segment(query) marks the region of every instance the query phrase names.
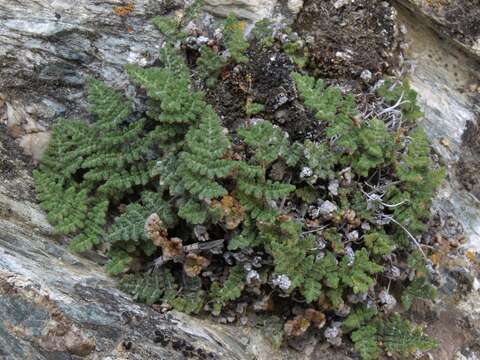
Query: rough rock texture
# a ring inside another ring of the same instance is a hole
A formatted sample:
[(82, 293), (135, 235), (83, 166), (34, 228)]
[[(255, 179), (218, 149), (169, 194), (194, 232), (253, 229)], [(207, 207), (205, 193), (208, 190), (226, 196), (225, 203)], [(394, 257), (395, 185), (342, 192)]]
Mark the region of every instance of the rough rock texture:
[(290, 19), (299, 12), (303, 4), (303, 0), (288, 0), (284, 1), (278, 0), (206, 0), (205, 3), (209, 11), (213, 14), (221, 16), (228, 16), (228, 14), (232, 12), (241, 18), (254, 21), (264, 18), (270, 18), (283, 15)]
[[(119, 0), (102, 1), (90, 0), (3, 0), (0, 4), (0, 171), (0, 359), (164, 359), (206, 358), (210, 352), (217, 359), (351, 359), (349, 351), (331, 352), (324, 344), (316, 345), (315, 338), (294, 346), (302, 352), (275, 352), (258, 332), (250, 329), (225, 327), (174, 313), (162, 315), (145, 306), (139, 305), (115, 289), (114, 283), (94, 263), (68, 253), (36, 206), (30, 170), (32, 162), (39, 157), (48, 139), (48, 128), (55, 117), (85, 114), (83, 86), (86, 76), (96, 76), (120, 87), (127, 84), (121, 67), (128, 62), (148, 64), (154, 61), (162, 39), (149, 23), (149, 19), (166, 11), (165, 3), (157, 0), (137, 0), (133, 9), (126, 7), (127, 3)], [(480, 249), (480, 215), (475, 182), (470, 189), (458, 161), (464, 159), (464, 169), (480, 158), (475, 135), (475, 107), (479, 87), (479, 63), (437, 36), (449, 36), (473, 54), (477, 33), (467, 33), (466, 29), (475, 28), (479, 17), (468, 17), (466, 22), (457, 22), (450, 14), (471, 14), (475, 0), (447, 1), (400, 0), (415, 13), (398, 6), (399, 19), (406, 24), (411, 83), (420, 93), (420, 100), (426, 115), (423, 122), (437, 151), (449, 169), (449, 177), (436, 203), (437, 208), (462, 223), (468, 239), (467, 247)], [(446, 257), (440, 299), (433, 309), (415, 305), (414, 320), (428, 324), (427, 330), (440, 340), (442, 346), (431, 355), (440, 360), (480, 358), (480, 306), (478, 292), (480, 285), (475, 278), (474, 265), (459, 252)], [(351, 48), (360, 55), (366, 37), (372, 35), (378, 50), (382, 48), (381, 39), (391, 40), (389, 27), (386, 35), (367, 33), (368, 29), (382, 30), (373, 21), (378, 11), (387, 20), (390, 8), (380, 1), (374, 9), (366, 1), (318, 0), (304, 3), (310, 8), (317, 3), (318, 14), (327, 8), (330, 40), (319, 44), (326, 54), (345, 51)], [(233, 10), (250, 21), (266, 14), (292, 19), (301, 9), (303, 1), (293, 0), (207, 0), (211, 13), (224, 15)], [(334, 37), (344, 25), (343, 19), (366, 19), (373, 20), (368, 26), (358, 24), (358, 38), (346, 47)], [(363, 66), (355, 56), (348, 65), (356, 77)], [(320, 40), (324, 23), (319, 15), (312, 20)], [(374, 53), (379, 61), (389, 61), (389, 54)], [(298, 19), (307, 21), (309, 14), (304, 11)], [(23, 156), (23, 150), (34, 158)], [(442, 3), (447, 7), (433, 6)], [(384, 45), (390, 49), (393, 43)]]
[[(404, 23), (408, 41), (407, 60), (411, 70), (409, 75), (413, 87), (419, 94), (419, 99), (425, 113), (423, 123), (435, 148), (448, 167), (448, 178), (437, 200), (437, 206), (456, 215), (464, 226), (469, 246), (480, 251), (480, 212), (478, 199), (469, 190), (476, 189), (477, 174), (478, 150), (462, 141), (466, 136), (475, 139), (471, 135), (477, 121), (480, 78), (480, 64), (477, 60), (466, 55), (461, 49), (457, 49), (450, 41), (439, 37), (442, 31), (437, 28), (431, 29), (419, 9), (413, 13), (399, 6), (400, 21)], [(473, 178), (474, 186), (468, 190), (461, 183), (467, 181), (468, 171), (457, 171), (459, 161), (464, 163), (464, 168), (474, 170), (469, 179)], [(467, 133), (465, 130), (468, 122), (472, 122)]]
[(64, 116), (84, 112), (84, 101), (83, 86), (87, 76), (99, 77), (119, 86), (124, 85), (126, 79), (121, 67), (128, 62), (147, 63), (155, 58), (162, 40), (159, 34), (150, 23), (149, 19), (164, 12), (165, 8), (162, 1), (150, 0), (135, 1), (135, 5), (131, 12), (121, 7), (125, 3), (121, 1), (95, 1), (87, 0), (71, 1), (67, 0), (51, 1), (19, 0), (21, 1), (1, 1), (0, 6), (0, 93), (0, 109), (7, 124), (10, 134), (21, 142), (26, 151), (36, 158), (40, 157), (48, 139), (47, 126), (49, 120), (58, 116)]
[[(409, 7), (397, 6), (402, 31), (406, 39), (406, 66), (412, 86), (419, 94), (419, 101), (425, 113), (422, 123), (447, 170), (447, 177), (434, 204), (436, 210), (460, 223), (465, 232), (466, 244), (462, 249), (442, 259), (442, 277), (439, 301), (433, 311), (426, 311), (421, 306), (413, 312), (416, 321), (424, 319), (429, 323), (428, 332), (440, 341), (440, 347), (432, 354), (434, 359), (474, 360), (480, 358), (480, 309), (478, 276), (480, 268), (478, 259), (466, 260), (464, 255), (468, 248), (471, 254), (480, 251), (480, 205), (477, 190), (480, 153), (478, 146), (478, 105), (480, 80), (480, 64), (476, 58), (468, 55), (463, 47), (452, 46), (458, 39), (445, 37), (444, 28), (425, 18), (425, 12), (411, 1)], [(441, 229), (448, 234), (449, 224), (444, 224)], [(453, 243), (454, 237), (445, 237)]]
[(438, 32), (454, 41), (468, 52), (480, 58), (480, 0), (396, 0), (400, 3), (409, 8), (416, 13), (421, 14), (428, 18), (430, 23)]

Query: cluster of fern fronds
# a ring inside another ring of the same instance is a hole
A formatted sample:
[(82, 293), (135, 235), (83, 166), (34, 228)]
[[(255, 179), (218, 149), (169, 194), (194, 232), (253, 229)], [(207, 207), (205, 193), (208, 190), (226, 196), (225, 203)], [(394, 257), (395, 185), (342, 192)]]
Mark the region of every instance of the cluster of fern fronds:
[[(160, 303), (188, 313), (210, 312), (217, 316), (235, 314), (234, 318), (246, 317), (249, 312), (277, 313), (287, 318), (283, 329), (285, 336), (298, 336), (321, 329), (326, 339), (336, 345), (347, 333), (363, 359), (376, 359), (383, 350), (402, 356), (435, 345), (418, 329), (392, 312), (409, 307), (416, 298), (434, 297), (419, 236), (427, 229), (430, 202), (441, 177), (441, 171), (433, 168), (427, 136), (413, 123), (419, 115), (414, 93), (406, 83), (389, 80), (376, 90), (388, 106), (395, 106), (401, 96), (409, 102), (402, 102), (403, 124), (392, 126), (379, 118), (361, 116), (353, 96), (299, 71), (292, 74), (301, 101), (313, 120), (325, 129), (320, 137), (302, 142), (291, 142), (288, 131), (262, 118), (262, 104), (246, 103), (244, 125), (235, 130), (227, 129), (203, 92), (192, 85), (191, 70), (184, 61), (182, 24), (170, 18), (159, 18), (154, 21), (167, 38), (160, 56), (162, 66), (145, 68), (129, 65), (127, 72), (132, 82), (147, 92), (146, 112), (139, 115), (122, 94), (95, 80), (89, 86), (92, 122), (60, 120), (54, 129), (51, 143), (35, 175), (39, 200), (59, 234), (72, 236), (72, 250), (108, 249), (108, 272), (121, 277), (121, 287), (146, 303)], [(215, 46), (202, 45), (194, 72), (204, 80), (205, 87), (215, 87), (221, 72), (249, 62), (245, 52), (250, 44), (243, 38), (243, 24), (230, 17), (224, 25), (223, 43)], [(273, 47), (275, 42), (263, 21), (254, 33), (256, 46)], [(229, 49), (229, 56), (220, 56), (219, 48)], [(396, 297), (403, 302), (402, 307), (394, 304)], [(275, 306), (289, 302), (297, 306)]]

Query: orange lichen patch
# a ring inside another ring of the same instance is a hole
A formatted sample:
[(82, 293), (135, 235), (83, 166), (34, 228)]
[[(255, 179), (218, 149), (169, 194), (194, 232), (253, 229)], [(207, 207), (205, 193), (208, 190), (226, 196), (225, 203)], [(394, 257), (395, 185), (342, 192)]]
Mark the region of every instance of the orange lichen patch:
[(469, 261), (475, 264), (479, 263), (478, 262), (477, 258), (477, 254), (473, 250), (469, 249), (465, 254), (465, 255)]
[(210, 261), (206, 258), (202, 256), (194, 254), (195, 253), (189, 253), (186, 257), (184, 264), (184, 270), (187, 276), (191, 277), (195, 277), (199, 275), (202, 271), (204, 269), (210, 265)]
[(246, 21), (241, 20), (243, 21), (238, 21), (234, 23), (229, 26), (228, 27), (229, 30), (240, 30), (244, 33), (247, 25)]
[(220, 210), (222, 219), (225, 223), (227, 229), (232, 230), (238, 227), (240, 223), (244, 220), (245, 214), (245, 210), (240, 204), (237, 199), (230, 195), (225, 195), (220, 201), (216, 200), (212, 201), (212, 207)]
[(440, 139), (440, 144), (447, 148), (448, 150), (452, 150), (451, 143), (448, 138), (443, 137), (443, 138)]
[(115, 7), (113, 10), (113, 11), (116, 15), (121, 17), (125, 17), (132, 13), (134, 11), (134, 7), (133, 3), (129, 3), (128, 5), (124, 6)]

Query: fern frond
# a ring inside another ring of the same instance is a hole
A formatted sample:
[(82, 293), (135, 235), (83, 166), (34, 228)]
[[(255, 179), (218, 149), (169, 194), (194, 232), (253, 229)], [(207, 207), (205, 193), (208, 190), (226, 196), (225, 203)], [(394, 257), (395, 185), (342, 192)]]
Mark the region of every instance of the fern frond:
[(437, 347), (438, 343), (425, 335), (420, 327), (413, 325), (408, 321), (404, 319), (403, 320), (399, 314), (393, 314), (383, 328), (382, 339), (387, 351), (405, 357), (412, 354), (417, 350), (425, 351)]

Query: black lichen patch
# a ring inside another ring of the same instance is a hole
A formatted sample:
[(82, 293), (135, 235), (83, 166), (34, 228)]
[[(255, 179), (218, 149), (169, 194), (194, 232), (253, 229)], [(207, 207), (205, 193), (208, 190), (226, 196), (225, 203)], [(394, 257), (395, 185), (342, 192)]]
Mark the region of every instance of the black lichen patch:
[(236, 67), (225, 70), (222, 76), (224, 76), (224, 81), (221, 81), (214, 89), (207, 92), (207, 100), (214, 106), (222, 121), (223, 125), (230, 129), (235, 129), (242, 125), (246, 116), (245, 111), (245, 106), (248, 94), (248, 86), (245, 82), (246, 72), (240, 67)]
[(363, 70), (368, 70), (373, 74), (378, 76), (382, 73), (391, 68), (395, 61), (394, 52), (397, 45), (395, 38), (395, 13), (393, 8), (384, 1), (376, 0), (360, 0), (336, 7), (332, 2), (317, 0), (307, 0), (295, 24), (295, 30), (303, 36), (310, 35), (311, 39), (307, 41), (310, 53), (307, 67), (317, 76), (326, 77), (357, 78)]
[(291, 78), (290, 74), (295, 68), (290, 58), (286, 54), (273, 51), (270, 49), (265, 49), (254, 45), (249, 52), (250, 59), (252, 59), (249, 65), (249, 72), (252, 79), (252, 88), (251, 93), (257, 103), (264, 104), (266, 112), (273, 112), (286, 103), (296, 98), (296, 91), (294, 82)]
[(445, 17), (450, 25), (448, 32), (455, 38), (468, 45), (472, 45), (476, 38), (480, 37), (480, 0), (457, 0), (446, 6), (448, 7), (445, 10)]
[(5, 125), (0, 125), (0, 182), (8, 191), (10, 196), (17, 199), (24, 199), (32, 202), (35, 198), (33, 189), (33, 185), (27, 175), (29, 174), (33, 166), (33, 160), (27, 156), (26, 156), (18, 144), (9, 134)]
[(25, 159), (21, 151), (21, 150), (12, 138), (7, 134), (7, 130), (5, 125), (0, 125), (0, 179), (11, 179), (15, 178), (18, 174), (18, 165), (15, 159)]
[(175, 334), (175, 332), (168, 329), (158, 329), (154, 331), (155, 336), (153, 340), (155, 344), (158, 344), (165, 348), (170, 347), (174, 350), (182, 354), (185, 359), (212, 360), (218, 359), (218, 357), (215, 353), (207, 351), (200, 347), (195, 346), (191, 343)]
[(462, 155), (457, 165), (457, 172), (458, 178), (462, 185), (478, 199), (480, 199), (480, 179), (478, 175), (480, 168), (480, 117), (475, 121), (469, 121), (466, 126), (465, 130), (462, 137), (463, 145), (462, 143), (463, 150)]

